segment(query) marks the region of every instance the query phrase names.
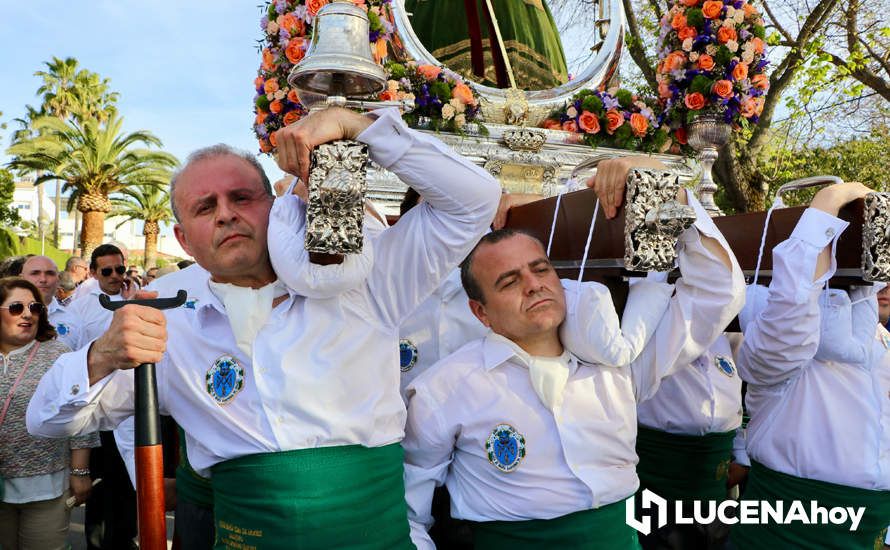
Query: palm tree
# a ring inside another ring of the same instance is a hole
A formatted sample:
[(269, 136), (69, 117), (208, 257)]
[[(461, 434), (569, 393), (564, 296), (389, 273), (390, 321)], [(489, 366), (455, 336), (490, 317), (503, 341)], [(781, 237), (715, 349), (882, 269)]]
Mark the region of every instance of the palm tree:
[[(33, 122), (45, 114), (40, 110), (36, 109), (30, 105), (26, 105), (26, 112), (24, 117), (13, 119), (20, 127), (12, 133), (12, 143), (33, 139), (38, 134), (33, 127)], [(38, 234), (38, 238), (42, 240), (46, 230), (46, 215), (44, 211), (45, 201), (45, 191), (43, 186), (35, 183), (38, 199), (38, 216), (37, 220)], [(29, 175), (30, 170), (16, 170), (21, 178)], [(37, 170), (35, 182), (42, 175), (41, 171)], [(58, 238), (54, 244), (58, 245)]]
[(35, 183), (56, 179), (64, 181), (63, 193), (70, 191), (68, 210), (74, 205), (84, 214), (81, 238), (82, 256), (87, 257), (103, 241), (105, 215), (113, 208), (108, 195), (135, 185), (161, 186), (168, 182), (171, 170), (179, 163), (175, 157), (166, 152), (137, 147), (138, 144), (161, 147), (161, 141), (150, 132), (140, 131), (122, 134), (122, 118), (113, 113), (104, 124), (90, 118), (83, 121), (72, 119), (64, 121), (54, 117), (43, 117), (35, 120), (33, 126), (38, 135), (30, 139), (13, 144), (6, 152), (14, 157), (8, 166), (19, 170), (46, 171)]
[(160, 224), (173, 221), (168, 192), (165, 188), (154, 186), (131, 186), (122, 190), (122, 197), (111, 197), (113, 208), (109, 215), (111, 217), (122, 217), (126, 219), (116, 226), (119, 227), (132, 220), (144, 220), (143, 234), (145, 238), (143, 268), (146, 270), (156, 266), (158, 236), (160, 232)]

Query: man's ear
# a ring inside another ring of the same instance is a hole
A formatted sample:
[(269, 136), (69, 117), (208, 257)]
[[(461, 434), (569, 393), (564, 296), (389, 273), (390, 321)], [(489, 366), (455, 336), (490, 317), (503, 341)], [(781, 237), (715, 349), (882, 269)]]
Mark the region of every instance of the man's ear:
[(469, 299), (468, 302), (470, 308), (473, 314), (479, 319), (482, 324), (488, 328), (492, 328), (487, 314), (486, 308), (484, 304), (478, 301), (473, 299)]
[(194, 257), (194, 255), (189, 247), (187, 238), (183, 229), (179, 223), (173, 225), (174, 234), (183, 250), (190, 256)]

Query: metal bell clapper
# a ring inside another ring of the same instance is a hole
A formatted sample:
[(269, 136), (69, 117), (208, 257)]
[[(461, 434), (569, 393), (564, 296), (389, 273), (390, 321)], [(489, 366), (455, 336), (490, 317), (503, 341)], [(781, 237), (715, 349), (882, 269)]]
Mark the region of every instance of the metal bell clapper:
[[(349, 0), (336, 0), (322, 7), (316, 16), (311, 42), (306, 55), (291, 71), (288, 80), (310, 111), (339, 106), (367, 109), (397, 106), (405, 110), (407, 102), (362, 101), (348, 98), (371, 96), (385, 90), (387, 73), (373, 60), (369, 42), (369, 20), (366, 12)], [(363, 245), (362, 228), (368, 158), (367, 145), (351, 140), (340, 140), (318, 146), (312, 153), (309, 180), (305, 247), (308, 252), (339, 255), (360, 253)]]

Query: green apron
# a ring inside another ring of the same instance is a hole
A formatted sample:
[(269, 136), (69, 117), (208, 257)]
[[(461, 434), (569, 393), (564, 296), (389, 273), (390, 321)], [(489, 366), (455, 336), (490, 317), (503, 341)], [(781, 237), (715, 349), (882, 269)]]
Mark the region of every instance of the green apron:
[(647, 488), (670, 502), (678, 500), (726, 500), (727, 492), (725, 485), (735, 432), (713, 433), (702, 436), (678, 435), (639, 426), (636, 447), (639, 458), (637, 473), (640, 479), (640, 491)]
[(586, 510), (547, 520), (472, 522), (475, 548), (489, 550), (535, 550), (547, 548), (564, 548), (574, 550), (639, 550), (637, 532), (625, 523), (625, 501), (622, 500), (596, 509)]
[(211, 470), (216, 528), (215, 549), (285, 549), (289, 550), (349, 548), (354, 549), (394, 549), (411, 548), (403, 476), (403, 452), (399, 443), (370, 449), (356, 445), (319, 448), (251, 455), (216, 464)]
[[(544, 0), (493, 0), (492, 5), (510, 62), (519, 88), (533, 90), (546, 89), (568, 82), (568, 72), (562, 46), (554, 18)], [(473, 81), (496, 87), (496, 81), (483, 0), (476, 0), (476, 16), (481, 23), (480, 28), (483, 45), (484, 78), (473, 74), (470, 33), (465, 2), (458, 0), (405, 0), (406, 11), (413, 14), (411, 20), (412, 28), (425, 47), (441, 64)]]
[(768, 524), (764, 525), (742, 524), (735, 525), (731, 532), (731, 540), (737, 550), (758, 549), (810, 548), (843, 550), (872, 549), (876, 539), (890, 522), (890, 491), (880, 491), (854, 488), (831, 483), (797, 477), (778, 472), (753, 461), (743, 500), (785, 501), (784, 511), (786, 515), (792, 500), (801, 500), (809, 514), (810, 501), (816, 500), (821, 508), (866, 506), (865, 513), (856, 531), (849, 531), (850, 523), (835, 525), (830, 523), (809, 525), (796, 521), (787, 525)]
[(213, 493), (210, 479), (202, 477), (193, 469), (188, 461), (186, 443), (183, 429), (178, 427), (179, 443), (179, 461), (175, 473), (177, 498), (186, 501), (203, 508), (213, 508)]

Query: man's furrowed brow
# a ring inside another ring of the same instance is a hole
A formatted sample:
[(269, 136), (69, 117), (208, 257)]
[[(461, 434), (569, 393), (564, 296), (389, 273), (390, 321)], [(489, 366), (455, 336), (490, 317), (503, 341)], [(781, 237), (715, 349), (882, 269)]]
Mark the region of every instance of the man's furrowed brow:
[(530, 261), (528, 265), (530, 268), (534, 268), (539, 266), (543, 264), (548, 266), (551, 265), (549, 259), (545, 257), (541, 257), (531, 262)]
[(505, 279), (519, 274), (519, 269), (515, 269), (503, 273), (499, 275), (494, 284), (496, 286)]

